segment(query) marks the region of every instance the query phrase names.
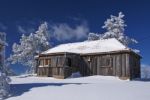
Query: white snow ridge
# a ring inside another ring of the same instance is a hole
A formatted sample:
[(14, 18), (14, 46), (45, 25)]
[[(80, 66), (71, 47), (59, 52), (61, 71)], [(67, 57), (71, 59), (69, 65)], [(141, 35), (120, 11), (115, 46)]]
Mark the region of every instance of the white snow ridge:
[(112, 38), (108, 39), (98, 40), (92, 41), (88, 41), (73, 43), (62, 44), (57, 46), (42, 53), (42, 54), (57, 53), (65, 52), (78, 53), (82, 54), (89, 53), (98, 53), (105, 52), (118, 51), (125, 50), (129, 50), (129, 48), (128, 48), (121, 43), (116, 39), (115, 38)]
[(149, 100), (150, 98), (150, 80), (149, 82), (139, 81), (135, 81), (121, 80), (116, 77), (108, 76), (91, 76), (89, 77), (72, 78), (66, 79), (56, 79), (49, 77), (12, 77), (11, 89), (12, 93), (12, 97), (11, 97), (5, 100)]

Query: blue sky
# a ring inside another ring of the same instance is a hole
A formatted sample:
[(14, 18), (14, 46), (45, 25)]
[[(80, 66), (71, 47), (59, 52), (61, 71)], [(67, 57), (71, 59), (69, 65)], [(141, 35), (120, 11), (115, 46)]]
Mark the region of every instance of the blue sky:
[[(109, 15), (117, 15), (121, 10), (125, 15), (125, 20), (127, 25), (125, 33), (130, 37), (135, 38), (140, 43), (133, 45), (132, 46), (132, 47), (140, 50), (141, 52), (140, 53), (143, 58), (142, 59), (142, 64), (149, 65), (150, 65), (150, 60), (149, 62), (150, 54), (149, 55), (150, 47), (149, 45), (150, 41), (150, 18), (150, 5), (150, 1), (148, 0), (94, 0), (1, 0), (0, 3), (0, 31), (2, 32), (6, 32), (7, 34), (7, 41), (9, 44), (7, 48), (6, 49), (6, 57), (10, 56), (12, 44), (17, 41), (17, 44), (22, 33), (27, 33), (34, 32), (42, 22), (46, 21), (48, 22), (50, 26), (65, 25), (65, 27), (69, 28), (75, 31), (74, 35), (72, 36), (77, 36), (76, 32), (78, 32), (77, 27), (81, 27), (84, 30), (88, 29), (91, 32), (102, 33), (106, 30), (104, 30), (100, 27), (103, 26), (105, 20), (111, 16)], [(68, 38), (57, 39), (57, 42), (55, 38), (51, 41), (53, 45), (56, 45), (61, 43), (78, 41), (82, 41), (87, 38), (83, 34), (83, 38), (75, 38), (77, 39), (72, 38), (68, 39)], [(13, 65), (12, 68), (19, 72), (23, 71), (26, 68), (19, 65)]]

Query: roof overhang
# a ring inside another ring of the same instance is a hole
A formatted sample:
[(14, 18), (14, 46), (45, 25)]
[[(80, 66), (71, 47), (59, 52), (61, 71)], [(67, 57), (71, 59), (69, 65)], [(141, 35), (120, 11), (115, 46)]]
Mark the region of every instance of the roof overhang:
[(119, 50), (117, 51), (103, 52), (87, 53), (82, 53), (78, 54), (80, 53), (65, 52), (52, 53), (44, 54), (39, 54), (39, 57), (54, 56), (59, 55), (72, 54), (74, 54), (82, 56), (92, 56), (93, 54), (93, 56), (97, 55), (101, 55), (114, 54), (120, 54), (127, 53), (132, 54), (138, 57), (142, 58), (140, 55), (131, 50)]

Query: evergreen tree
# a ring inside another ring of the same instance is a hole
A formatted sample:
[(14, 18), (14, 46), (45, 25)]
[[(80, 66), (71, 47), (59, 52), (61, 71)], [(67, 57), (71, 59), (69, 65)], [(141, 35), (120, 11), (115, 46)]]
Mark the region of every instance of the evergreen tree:
[(124, 19), (123, 21), (124, 15), (121, 11), (118, 15), (119, 16), (115, 16), (111, 15), (109, 19), (108, 19), (104, 22), (104, 26), (101, 27), (104, 29), (106, 29), (106, 32), (103, 34), (89, 33), (88, 38), (89, 41), (93, 40), (106, 39), (111, 38), (115, 38), (117, 39), (126, 46), (127, 46), (132, 43), (138, 43), (135, 39), (131, 38), (129, 38), (129, 37), (125, 35), (125, 28), (127, 25), (126, 26)]
[(136, 43), (138, 42), (134, 39), (130, 38), (129, 37), (125, 35), (125, 28), (127, 25), (126, 26), (124, 19), (123, 21), (124, 15), (121, 11), (118, 15), (119, 16), (111, 16), (113, 15), (109, 16), (112, 18), (106, 20), (104, 23), (104, 26), (101, 27), (107, 30), (107, 32), (105, 32), (102, 38), (103, 39), (112, 38), (116, 38), (117, 39), (125, 45), (127, 46), (131, 43)]
[(5, 64), (5, 47), (6, 43), (5, 40), (6, 36), (5, 33), (1, 32), (0, 33), (0, 99), (2, 99), (8, 96), (9, 92), (9, 82), (10, 80), (7, 76), (5, 72), (6, 71)]
[(34, 60), (35, 55), (36, 55), (50, 48), (50, 42), (49, 44), (50, 39), (50, 35), (48, 30), (48, 26), (46, 22), (42, 24), (41, 24), (38, 29), (35, 33), (31, 33), (29, 34), (31, 35), (27, 36), (23, 34), (20, 40), (20, 44), (14, 43), (12, 47), (12, 50), (13, 54), (8, 58), (8, 61), (12, 62), (10, 63), (12, 64), (19, 63), (26, 66), (29, 66), (29, 71), (27, 72), (32, 73), (34, 73), (36, 64), (35, 59)]
[(93, 33), (89, 33), (88, 36), (88, 40), (91, 41), (95, 40), (99, 40), (99, 38), (100, 38), (98, 34)]

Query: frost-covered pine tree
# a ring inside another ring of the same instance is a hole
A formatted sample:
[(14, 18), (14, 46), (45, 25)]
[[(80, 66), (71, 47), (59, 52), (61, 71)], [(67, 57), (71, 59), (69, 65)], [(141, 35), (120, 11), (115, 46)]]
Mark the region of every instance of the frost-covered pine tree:
[(105, 32), (102, 38), (103, 39), (112, 38), (116, 38), (117, 39), (125, 45), (127, 46), (128, 44), (132, 43), (136, 43), (138, 42), (134, 39), (132, 39), (125, 35), (124, 30), (125, 32), (125, 28), (127, 25), (126, 26), (124, 19), (123, 21), (124, 16), (125, 15), (121, 12), (120, 11), (118, 16), (111, 16), (113, 15), (109, 16), (112, 18), (106, 20), (104, 23), (104, 26), (101, 27), (107, 30), (107, 32)]
[(88, 36), (88, 41), (98, 40), (102, 38), (103, 36), (103, 34), (91, 33), (89, 33)]
[(36, 55), (50, 48), (50, 42), (49, 44), (50, 39), (50, 35), (48, 30), (48, 26), (46, 22), (42, 24), (41, 24), (38, 29), (35, 33), (32, 33), (28, 36), (27, 36), (23, 34), (20, 40), (20, 43), (19, 44), (15, 43), (13, 44), (12, 49), (13, 54), (9, 56), (11, 57), (7, 58), (9, 59), (7, 60), (11, 62), (11, 64), (19, 63), (21, 64), (29, 67), (28, 73), (34, 73), (36, 64), (35, 59), (34, 60), (35, 55)]
[(0, 100), (8, 96), (10, 88), (9, 85), (10, 80), (3, 71), (0, 71)]
[(5, 33), (1, 32), (0, 33), (0, 99), (2, 99), (6, 97), (9, 93), (9, 84), (8, 84), (10, 80), (5, 73), (5, 69), (6, 70), (4, 65), (5, 63), (5, 44), (6, 46), (5, 40), (6, 36)]
[(94, 33), (89, 33), (88, 35), (88, 39), (89, 41), (98, 40), (99, 39), (99, 35)]
[(5, 66), (4, 64), (5, 70), (5, 74), (8, 76), (15, 76), (16, 74), (14, 71), (11, 67), (10, 61), (9, 63), (6, 58), (5, 62)]

